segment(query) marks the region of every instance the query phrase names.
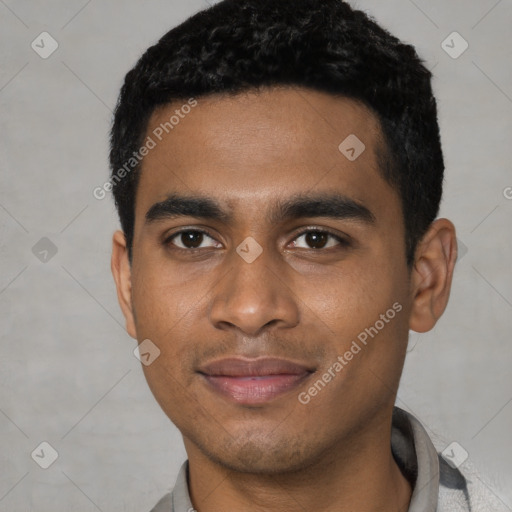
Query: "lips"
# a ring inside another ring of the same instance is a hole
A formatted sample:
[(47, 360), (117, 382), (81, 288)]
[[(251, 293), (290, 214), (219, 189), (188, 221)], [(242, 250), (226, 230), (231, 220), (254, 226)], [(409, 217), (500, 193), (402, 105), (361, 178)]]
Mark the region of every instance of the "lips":
[(314, 369), (307, 365), (283, 359), (265, 357), (256, 359), (234, 358), (228, 358), (211, 362), (201, 367), (198, 371), (212, 390), (237, 403), (249, 405), (267, 402), (297, 387), (313, 373)]

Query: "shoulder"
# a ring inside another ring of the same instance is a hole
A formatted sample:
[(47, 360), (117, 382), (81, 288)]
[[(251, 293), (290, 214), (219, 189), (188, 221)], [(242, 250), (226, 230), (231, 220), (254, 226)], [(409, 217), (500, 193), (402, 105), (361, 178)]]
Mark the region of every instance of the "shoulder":
[(173, 512), (172, 495), (171, 491), (163, 496), (151, 510), (150, 512)]
[(439, 454), (439, 494), (438, 511), (441, 512), (510, 512), (510, 508), (502, 501), (495, 490), (498, 487), (493, 482), (488, 483), (478, 472), (471, 462), (467, 461), (458, 468), (454, 467), (447, 462), (441, 454)]

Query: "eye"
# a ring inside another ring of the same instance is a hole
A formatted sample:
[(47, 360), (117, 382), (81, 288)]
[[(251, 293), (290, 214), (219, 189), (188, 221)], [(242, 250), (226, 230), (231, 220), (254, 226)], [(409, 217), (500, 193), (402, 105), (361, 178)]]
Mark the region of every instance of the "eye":
[[(199, 230), (190, 230), (184, 230), (177, 232), (170, 236), (164, 241), (164, 246), (172, 245), (179, 249), (187, 251), (193, 251), (198, 249), (222, 246), (206, 232)], [(206, 243), (206, 246), (202, 245)]]
[[(315, 229), (310, 229), (298, 235), (292, 243), (294, 247), (309, 249), (326, 249), (337, 246), (346, 247), (351, 244), (346, 239), (325, 230)], [(303, 242), (299, 242), (302, 238)]]

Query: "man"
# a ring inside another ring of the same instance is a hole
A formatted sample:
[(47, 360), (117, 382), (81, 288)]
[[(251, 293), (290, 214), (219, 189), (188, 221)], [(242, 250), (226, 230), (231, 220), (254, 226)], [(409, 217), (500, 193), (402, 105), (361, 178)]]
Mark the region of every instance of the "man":
[(224, 0), (175, 27), (145, 53), (126, 77), (117, 106), (111, 137), (111, 184), (123, 229), (113, 236), (112, 268), (128, 333), (139, 341), (145, 376), (158, 403), (182, 433), (187, 455), (172, 493), (164, 496), (152, 511), (349, 511), (412, 512), (500, 510), (496, 499), (472, 478), (438, 455), (425, 429), (412, 415), (394, 406), (410, 329), (421, 333), (432, 329), (447, 305), (456, 257), (455, 227), (448, 219), (436, 219), (441, 198), (444, 165), (430, 74), (413, 50), (341, 0)]

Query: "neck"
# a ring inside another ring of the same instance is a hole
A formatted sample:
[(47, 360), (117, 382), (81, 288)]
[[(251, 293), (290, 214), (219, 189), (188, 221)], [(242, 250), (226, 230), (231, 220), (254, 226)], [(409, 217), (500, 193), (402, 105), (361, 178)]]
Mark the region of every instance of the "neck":
[(234, 471), (211, 460), (187, 439), (184, 438), (189, 460), (189, 489), (192, 502), (197, 512), (212, 512), (220, 510), (269, 511), (290, 512), (300, 510), (314, 510), (318, 512), (332, 512), (342, 510), (357, 510), (361, 512), (407, 512), (412, 492), (411, 486), (396, 463), (391, 451), (391, 416), (385, 428), (378, 428), (374, 425), (363, 433), (359, 432), (350, 438), (338, 443), (329, 452), (320, 456), (318, 461), (299, 471), (275, 474), (256, 474)]

